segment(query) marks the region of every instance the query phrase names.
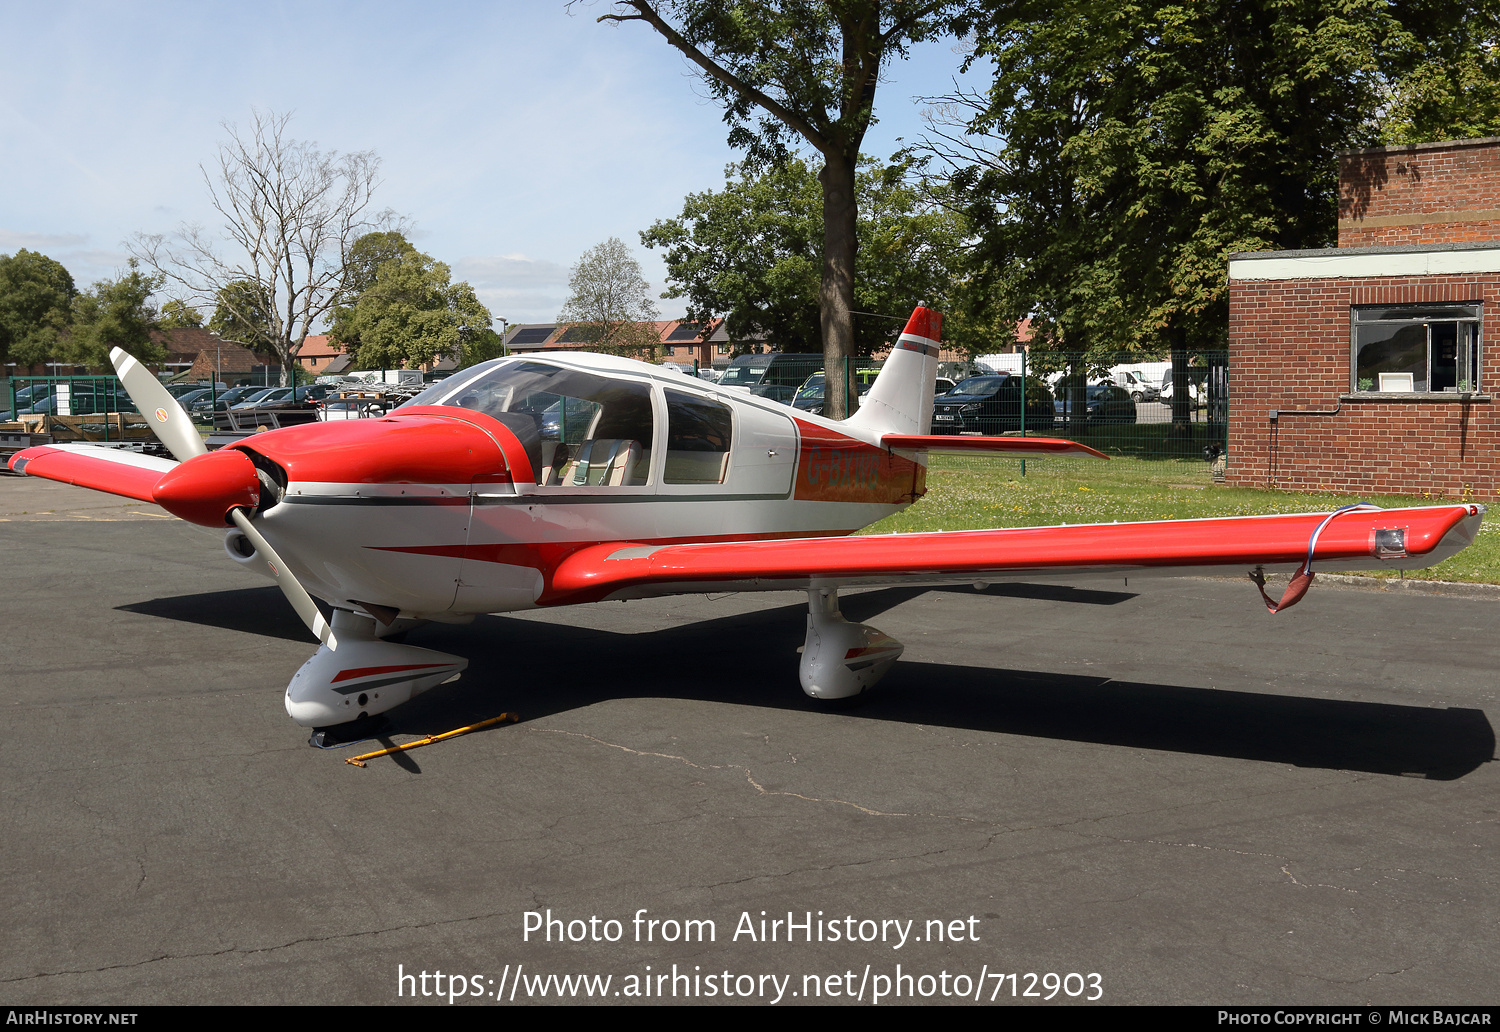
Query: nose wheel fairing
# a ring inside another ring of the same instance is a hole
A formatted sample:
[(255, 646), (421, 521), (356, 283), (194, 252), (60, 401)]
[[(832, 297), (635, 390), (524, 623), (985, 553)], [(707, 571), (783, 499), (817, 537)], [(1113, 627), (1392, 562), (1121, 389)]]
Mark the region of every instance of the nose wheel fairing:
[(324, 645), (295, 673), (284, 695), (286, 711), (299, 725), (315, 728), (341, 724), (383, 713), (410, 700), (413, 696), (459, 676), (467, 668), (469, 660), (441, 652), (377, 639), (374, 619), (344, 610), (335, 610), (333, 624), (337, 649)]

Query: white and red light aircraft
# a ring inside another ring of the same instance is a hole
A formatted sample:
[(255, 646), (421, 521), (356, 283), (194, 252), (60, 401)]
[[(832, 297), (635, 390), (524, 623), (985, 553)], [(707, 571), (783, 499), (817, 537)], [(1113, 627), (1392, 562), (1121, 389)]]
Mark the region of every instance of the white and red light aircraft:
[[(630, 360), (592, 354), (509, 357), (465, 369), (382, 418), (288, 427), (209, 453), (189, 418), (148, 370), (118, 349), (111, 359), (131, 396), (178, 462), (81, 444), (30, 448), (11, 458), (13, 470), (155, 503), (188, 521), (225, 530), (230, 559), (273, 577), (322, 644), (286, 688), (285, 709), (299, 725), (324, 728), (383, 713), (466, 669), (460, 657), (382, 639), (422, 621), (467, 622), (479, 614), (680, 593), (804, 589), (810, 606), (800, 672), (803, 690), (817, 698), (851, 697), (878, 681), (903, 650), (895, 639), (840, 616), (837, 590), (847, 586), (982, 582), (1083, 572), (1294, 574), (1278, 609), (1299, 599), (1317, 569), (1420, 568), (1471, 544), (1484, 510), (1471, 504), (1388, 510), (1360, 506), (1328, 513), (872, 536), (848, 536), (922, 497), (929, 451), (989, 451), (1007, 455), (1104, 455), (1066, 439), (928, 437), (942, 316), (918, 307), (856, 415), (837, 422)], [(313, 601), (313, 594), (334, 607), (331, 627)]]

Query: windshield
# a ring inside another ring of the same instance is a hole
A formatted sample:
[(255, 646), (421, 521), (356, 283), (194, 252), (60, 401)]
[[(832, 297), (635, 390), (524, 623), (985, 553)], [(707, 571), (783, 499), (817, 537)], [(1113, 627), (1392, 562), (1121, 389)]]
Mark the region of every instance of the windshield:
[(643, 382), (615, 378), (530, 360), (512, 360), (479, 369), (478, 375), (453, 378), (420, 394), (413, 403), (451, 405), (481, 412), (506, 425), (526, 449), (539, 485), (596, 486), (630, 486), (647, 484), (654, 433), (654, 420), (650, 388)]

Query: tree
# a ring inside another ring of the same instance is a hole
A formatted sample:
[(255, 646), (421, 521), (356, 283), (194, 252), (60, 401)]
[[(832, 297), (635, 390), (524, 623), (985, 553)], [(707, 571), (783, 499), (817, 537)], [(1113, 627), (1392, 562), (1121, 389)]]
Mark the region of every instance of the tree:
[(229, 281), (215, 292), (214, 311), (208, 323), (209, 330), (224, 340), (263, 354), (271, 354), (277, 334), (270, 299), (266, 296), (262, 284), (246, 279)]
[(359, 296), (375, 285), (380, 267), (387, 261), (417, 253), (415, 248), (398, 229), (363, 234), (353, 244), (344, 257), (344, 275), (338, 303), (342, 305), (352, 304)]
[(23, 365), (30, 365), (57, 357), (62, 339), (71, 320), (73, 300), (77, 293), (73, 278), (61, 264), (40, 253), (21, 249), (14, 256), (0, 255), (0, 363), (13, 362)]
[(650, 288), (628, 246), (613, 237), (586, 251), (570, 271), (570, 295), (558, 319), (558, 323), (572, 323), (571, 339), (586, 345), (588, 349), (649, 360), (655, 360), (660, 337), (653, 323), (659, 314), (650, 296)]
[(709, 92), (724, 105), (730, 146), (746, 149), (748, 160), (758, 167), (786, 160), (789, 141), (804, 140), (822, 156), (823, 241), (819, 301), (821, 334), (830, 388), (830, 417), (846, 416), (842, 360), (855, 354), (855, 336), (852, 321), (857, 242), (856, 172), (863, 138), (873, 119), (875, 93), (883, 65), (894, 56), (904, 56), (910, 44), (940, 34), (943, 14), (956, 5), (949, 0), (782, 0), (754, 4), (736, 0), (616, 0), (613, 13), (600, 16), (600, 22), (642, 21), (651, 26), (700, 70)]
[(486, 345), (492, 317), (467, 282), (451, 283), (449, 266), (415, 250), (399, 233), (375, 233), (361, 238), (351, 249), (350, 273), (341, 296), (344, 302), (333, 309), (329, 339), (352, 355), (356, 368), (388, 368), (423, 365), (449, 353), (463, 361), (465, 351)]
[(1012, 321), (1032, 315), (1039, 345), (1086, 351), (1101, 359), (1121, 351), (1174, 353), (1174, 422), (1187, 422), (1186, 351), (1223, 342), (1227, 328), (1227, 256), (1234, 251), (1320, 247), (1336, 239), (1336, 151), (1375, 141), (1376, 116), (1395, 64), (1408, 59), (1410, 38), (1385, 0), (1354, 0), (1334, 6), (1311, 0), (1151, 0), (1131, 6), (1088, 0), (987, 0), (967, 22), (976, 57), (992, 59), (997, 73), (987, 95), (946, 98), (949, 129), (933, 146), (957, 165), (953, 179), (980, 237), (975, 277), (979, 306)]
[[(823, 220), (820, 185), (815, 170), (798, 156), (756, 175), (750, 162), (727, 168), (725, 189), (689, 195), (678, 218), (658, 221), (640, 237), (646, 246), (664, 250), (670, 285), (665, 297), (688, 299), (688, 317), (701, 323), (723, 314), (731, 338), (765, 337), (787, 352), (821, 350), (819, 293)], [(910, 182), (908, 162), (886, 166), (864, 158), (856, 182), (858, 248), (853, 297), (855, 352), (865, 355), (890, 340), (901, 324), (879, 317), (886, 314), (903, 320), (915, 300), (945, 306), (967, 233), (961, 216), (932, 202), (919, 183)]]
[(1470, 0), (1461, 4), (1409, 1), (1400, 7), (1399, 18), (1407, 35), (1400, 48), (1406, 56), (1404, 71), (1393, 75), (1380, 120), (1380, 141), (1390, 144), (1412, 144), (1446, 139), (1487, 137), (1500, 134), (1500, 4), (1493, 0)]
[(75, 364), (108, 367), (110, 348), (119, 347), (143, 362), (161, 362), (166, 356), (166, 348), (152, 340), (151, 332), (159, 327), (158, 313), (150, 298), (160, 285), (160, 278), (142, 273), (136, 259), (131, 258), (128, 271), (116, 278), (98, 281), (90, 290), (78, 294), (73, 300), (72, 326), (65, 342), (64, 352)]
[(203, 318), (198, 311), (181, 300), (170, 299), (162, 304), (159, 317), (159, 324), (162, 329), (177, 329), (202, 328)]
[(161, 235), (137, 234), (131, 250), (144, 264), (187, 292), (190, 301), (216, 307), (216, 327), (226, 339), (275, 356), (281, 364), (283, 386), (291, 383), (296, 356), (309, 332), (323, 320), (337, 300), (344, 273), (344, 258), (359, 236), (396, 221), (392, 212), (371, 213), (372, 195), (377, 183), (378, 158), (371, 151), (340, 155), (287, 137), (288, 115), (255, 113), (248, 132), (226, 124), (229, 139), (220, 146), (217, 164), (202, 171), (214, 207), (223, 217), (222, 234), (229, 244), (198, 226), (184, 225), (170, 243)]

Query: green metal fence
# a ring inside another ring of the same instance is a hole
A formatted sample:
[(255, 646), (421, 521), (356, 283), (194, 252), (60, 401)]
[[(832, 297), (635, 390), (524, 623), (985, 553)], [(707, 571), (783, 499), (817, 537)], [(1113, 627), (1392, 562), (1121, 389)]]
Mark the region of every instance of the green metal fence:
[[(14, 420), (25, 414), (46, 414), (72, 416), (107, 415), (123, 412), (129, 413), (137, 411), (118, 378), (111, 375), (95, 376), (26, 376), (6, 378), (0, 386), (0, 420)], [(106, 419), (99, 424), (104, 440), (110, 440), (110, 422)]]
[[(957, 420), (941, 424), (935, 411), (933, 432), (987, 433), (1063, 438), (1079, 441), (1107, 454), (1143, 458), (1204, 458), (1208, 454), (1223, 454), (1227, 447), (1228, 357), (1225, 351), (1192, 351), (1176, 361), (1143, 359), (1105, 365), (1081, 355), (1053, 352), (998, 357), (1009, 367), (995, 370), (1019, 378), (1020, 383), (980, 404)], [(942, 410), (944, 400), (940, 397), (935, 408)]]

